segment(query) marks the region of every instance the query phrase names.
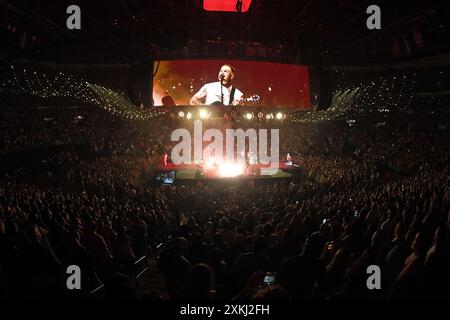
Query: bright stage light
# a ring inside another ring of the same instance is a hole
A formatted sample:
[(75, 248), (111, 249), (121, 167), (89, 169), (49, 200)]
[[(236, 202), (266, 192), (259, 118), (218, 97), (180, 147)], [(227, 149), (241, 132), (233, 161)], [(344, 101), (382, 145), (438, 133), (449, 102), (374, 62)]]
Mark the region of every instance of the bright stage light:
[(207, 110), (203, 109), (202, 108), (199, 112), (199, 115), (201, 119), (208, 118), (209, 116), (209, 114)]
[(192, 117), (192, 115), (189, 111), (186, 116), (187, 119), (191, 119)]
[(276, 118), (279, 120), (281, 120), (283, 116), (284, 115), (280, 112), (279, 111), (276, 115)]
[(253, 117), (252, 113), (248, 113), (245, 115), (246, 119), (251, 120)]
[(243, 174), (244, 172), (244, 167), (242, 164), (234, 163), (224, 163), (219, 166), (218, 171), (218, 172), (221, 177), (235, 177)]
[(179, 117), (183, 118), (184, 116), (184, 112), (182, 111), (181, 110), (178, 114)]
[(206, 159), (205, 162), (204, 166), (205, 170), (208, 170), (215, 169), (217, 166), (216, 160), (213, 156), (212, 158)]

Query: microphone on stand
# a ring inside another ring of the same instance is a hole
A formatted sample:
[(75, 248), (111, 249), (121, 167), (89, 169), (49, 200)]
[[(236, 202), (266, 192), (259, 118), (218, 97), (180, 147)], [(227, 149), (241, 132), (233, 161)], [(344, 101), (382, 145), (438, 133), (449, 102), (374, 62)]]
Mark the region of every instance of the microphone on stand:
[(221, 97), (221, 101), (222, 105), (224, 104), (223, 91), (223, 83), (224, 75), (222, 74), (219, 75), (220, 81)]

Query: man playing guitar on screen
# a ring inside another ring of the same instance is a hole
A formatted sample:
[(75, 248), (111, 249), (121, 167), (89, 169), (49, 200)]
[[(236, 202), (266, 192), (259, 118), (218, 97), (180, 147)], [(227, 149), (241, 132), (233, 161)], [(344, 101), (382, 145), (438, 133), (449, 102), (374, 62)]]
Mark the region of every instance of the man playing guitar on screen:
[(205, 84), (191, 99), (190, 102), (191, 105), (237, 105), (242, 104), (243, 100), (243, 93), (238, 89), (232, 86), (232, 81), (235, 75), (235, 68), (228, 64), (224, 64), (221, 68), (218, 75), (218, 80), (220, 81)]

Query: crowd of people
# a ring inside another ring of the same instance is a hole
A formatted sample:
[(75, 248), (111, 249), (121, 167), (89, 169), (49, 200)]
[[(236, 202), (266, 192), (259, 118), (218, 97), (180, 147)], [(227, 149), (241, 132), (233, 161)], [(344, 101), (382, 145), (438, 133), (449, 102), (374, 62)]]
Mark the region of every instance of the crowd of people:
[[(54, 107), (65, 102), (57, 99), (51, 102), (30, 97), (11, 97), (2, 100), (1, 128), (3, 135), (2, 154), (25, 157), (27, 151), (53, 145), (66, 145), (65, 150), (49, 153), (46, 159), (52, 163), (18, 178), (14, 166), (3, 168), (0, 188), (0, 296), (4, 299), (33, 298), (89, 298), (91, 290), (104, 283), (107, 298), (195, 300), (231, 299), (278, 300), (313, 299), (405, 299), (448, 298), (450, 257), (449, 154), (448, 129), (439, 130), (437, 124), (444, 120), (438, 115), (423, 117), (396, 112), (387, 117), (376, 112), (367, 116), (355, 116), (357, 122), (350, 126), (343, 120), (299, 124), (288, 122), (242, 122), (233, 126), (267, 128), (275, 126), (280, 129), (280, 156), (291, 153), (294, 162), (304, 171), (304, 179), (253, 185), (250, 189), (248, 182), (161, 186), (153, 183), (152, 173), (173, 144), (169, 133), (181, 124), (167, 115), (148, 120), (119, 119), (101, 108), (84, 105), (70, 108)], [(143, 256), (157, 260), (157, 268), (164, 278), (165, 291), (141, 290), (136, 280), (135, 261)], [(77, 264), (83, 270), (82, 291), (68, 291), (65, 285), (66, 267)], [(368, 265), (380, 266), (382, 283), (380, 290), (367, 290)], [(269, 283), (263, 281), (269, 273), (276, 279)], [(426, 131), (421, 124), (424, 120), (429, 124)]]

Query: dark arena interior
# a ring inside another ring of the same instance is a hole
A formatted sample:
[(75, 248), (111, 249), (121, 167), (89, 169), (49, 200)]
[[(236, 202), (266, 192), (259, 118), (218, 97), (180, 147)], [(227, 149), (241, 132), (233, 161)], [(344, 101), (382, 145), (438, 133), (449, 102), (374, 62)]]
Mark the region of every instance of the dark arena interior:
[[(450, 197), (449, 180), (450, 122), (450, 1), (437, 1), (271, 0), (219, 0), (23, 1), (0, 1), (0, 106), (2, 131), (0, 178), (0, 301), (30, 300), (96, 301), (131, 300), (166, 306), (169, 314), (202, 318), (228, 312), (260, 319), (274, 314), (277, 303), (298, 307), (297, 301), (335, 301), (448, 300), (450, 284)], [(232, 303), (246, 308), (230, 308)]]

